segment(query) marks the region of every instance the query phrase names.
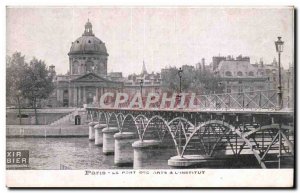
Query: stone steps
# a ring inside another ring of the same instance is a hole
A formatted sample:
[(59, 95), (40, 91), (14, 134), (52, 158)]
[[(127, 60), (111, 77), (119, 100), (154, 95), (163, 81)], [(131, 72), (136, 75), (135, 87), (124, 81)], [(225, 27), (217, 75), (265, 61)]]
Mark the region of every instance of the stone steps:
[(70, 123), (74, 123), (74, 118), (77, 113), (78, 115), (78, 111), (77, 109), (72, 112), (53, 122), (50, 124), (49, 125), (53, 126), (57, 126), (70, 125)]

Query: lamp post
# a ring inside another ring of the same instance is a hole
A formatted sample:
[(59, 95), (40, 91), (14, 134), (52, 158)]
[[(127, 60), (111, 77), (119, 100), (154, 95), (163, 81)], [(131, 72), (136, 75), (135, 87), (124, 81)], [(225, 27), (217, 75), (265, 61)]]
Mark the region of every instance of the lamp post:
[(278, 86), (277, 97), (278, 95), (277, 102), (277, 108), (279, 111), (282, 107), (282, 92), (281, 88), (282, 90), (281, 81), (281, 52), (283, 52), (283, 46), (284, 42), (281, 39), (281, 37), (278, 37), (278, 40), (274, 42), (276, 43), (275, 44), (276, 50), (278, 54)]
[(179, 94), (177, 96), (177, 100), (180, 101), (181, 101), (181, 97), (182, 87), (182, 75), (183, 71), (181, 67), (180, 69), (179, 67), (178, 74), (180, 80), (179, 84), (180, 82), (179, 87)]
[[(276, 51), (278, 52), (278, 86), (278, 91), (277, 93), (278, 97), (277, 104), (277, 108), (278, 110), (282, 109), (282, 98), (281, 81), (281, 64), (280, 62), (281, 52), (283, 52), (283, 46), (284, 42), (281, 39), (281, 37), (278, 37), (278, 40), (276, 41), (275, 42)], [(279, 144), (278, 161), (278, 167), (281, 168), (281, 158), (282, 144), (282, 140), (281, 131), (279, 127), (278, 137), (279, 139)]]
[[(183, 70), (181, 69), (183, 68), (179, 68), (178, 72), (179, 80), (180, 78), (179, 93), (178, 98), (181, 103), (181, 97), (182, 87), (181, 83)], [(182, 136), (181, 128), (179, 131), (179, 146), (181, 149), (182, 143), (181, 134)], [(180, 155), (182, 158), (182, 152), (179, 153), (181, 153)]]
[(182, 87), (181, 83), (182, 85), (181, 81), (182, 79), (182, 75), (183, 71), (182, 68), (179, 68), (178, 73), (178, 75), (180, 79), (180, 86), (179, 92), (181, 93), (182, 92), (182, 88), (181, 87)]
[(144, 81), (142, 80), (140, 80), (140, 92), (142, 98), (142, 90)]

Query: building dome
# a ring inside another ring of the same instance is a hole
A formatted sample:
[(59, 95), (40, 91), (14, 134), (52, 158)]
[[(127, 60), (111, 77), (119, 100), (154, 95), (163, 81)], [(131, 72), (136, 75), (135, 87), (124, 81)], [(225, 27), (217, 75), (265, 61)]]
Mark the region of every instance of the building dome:
[(88, 21), (85, 25), (85, 30), (82, 36), (78, 38), (73, 42), (69, 52), (68, 55), (81, 54), (95, 54), (108, 55), (106, 47), (104, 43), (93, 34), (92, 28), (92, 24)]

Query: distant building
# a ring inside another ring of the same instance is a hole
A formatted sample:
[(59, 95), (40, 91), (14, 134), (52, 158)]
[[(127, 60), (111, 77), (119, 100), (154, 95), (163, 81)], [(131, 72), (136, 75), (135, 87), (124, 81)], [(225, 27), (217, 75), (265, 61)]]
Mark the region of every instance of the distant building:
[(125, 79), (122, 74), (122, 72), (110, 72), (108, 75), (109, 78), (114, 81), (123, 82)]
[[(278, 88), (278, 77), (279, 79), (278, 70), (278, 63), (274, 57), (273, 61), (269, 64), (265, 64), (261, 58), (260, 63), (250, 64), (250, 57), (237, 56), (239, 57), (234, 58), (230, 56), (226, 57), (219, 57), (214, 57), (216, 69), (213, 72), (221, 77), (221, 84), (224, 84), (224, 92), (231, 93), (235, 93), (250, 92), (261, 90), (271, 90), (276, 91)], [(281, 77), (283, 97), (284, 101), (293, 101), (294, 74), (294, 70), (291, 65), (288, 70), (283, 69), (281, 64)]]
[(220, 62), (227, 59), (225, 58), (227, 57), (221, 56), (214, 56), (212, 59), (212, 63), (211, 70), (214, 71), (218, 68)]
[(180, 68), (182, 68), (183, 72), (188, 72), (196, 70), (195, 69), (195, 67), (191, 65), (184, 65)]
[(203, 70), (205, 70), (206, 67), (204, 66), (206, 65), (205, 62), (205, 58), (202, 58), (201, 62), (196, 63), (196, 69)]
[[(147, 95), (150, 92), (156, 93), (160, 93), (161, 91), (161, 82), (162, 84), (161, 74), (159, 73), (153, 73), (155, 72), (149, 73), (147, 72), (145, 63), (143, 62), (142, 70), (140, 74), (136, 75), (137, 74), (132, 74), (128, 76), (124, 83), (124, 92), (131, 94), (136, 94), (134, 93), (140, 92), (141, 88), (141, 84), (142, 86), (143, 95)], [(141, 82), (142, 80), (142, 84)]]
[(287, 106), (291, 108), (294, 106), (294, 92), (295, 92), (294, 88), (295, 78), (294, 80), (295, 71), (294, 66), (291, 64), (289, 64), (289, 69), (285, 70), (283, 70), (283, 78), (282, 83), (283, 95), (283, 99), (287, 102)]
[(213, 57), (213, 66), (215, 65), (214, 73), (221, 78), (221, 84), (224, 84), (225, 88), (224, 92), (230, 93), (234, 92), (237, 93), (248, 92), (252, 92), (258, 90), (263, 90), (267, 89), (268, 83), (268, 78), (265, 73), (261, 73), (261, 69), (258, 65), (254, 65), (250, 63), (250, 57), (245, 57), (239, 56), (235, 58), (228, 56), (227, 58), (218, 56), (220, 57)]

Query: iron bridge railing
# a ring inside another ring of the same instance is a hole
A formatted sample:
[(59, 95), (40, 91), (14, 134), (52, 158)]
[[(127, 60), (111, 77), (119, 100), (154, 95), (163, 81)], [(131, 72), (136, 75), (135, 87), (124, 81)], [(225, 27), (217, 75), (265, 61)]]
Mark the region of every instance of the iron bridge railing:
[[(294, 104), (289, 92), (285, 88), (281, 91), (283, 96), (280, 106), (277, 102), (278, 98), (278, 90), (261, 90), (249, 92), (227, 93), (223, 93), (204, 95), (199, 95), (191, 96), (191, 94), (184, 97), (184, 102), (181, 102), (180, 98), (176, 97), (175, 103), (172, 107), (170, 100), (163, 105), (162, 104), (162, 95), (157, 102), (146, 105), (147, 96), (142, 98), (143, 108), (147, 105), (147, 109), (176, 109), (181, 108), (188, 109), (192, 106), (190, 104), (191, 102), (194, 109), (207, 110), (220, 110), (224, 111), (231, 110), (277, 110), (279, 105), (280, 109), (284, 109), (291, 110)], [(127, 101), (116, 106), (114, 99), (106, 100), (104, 103), (106, 107), (110, 105), (110, 109), (126, 109), (131, 108), (136, 109), (140, 109), (141, 107), (136, 105), (132, 106), (130, 103), (133, 97), (131, 95)], [(100, 104), (91, 104), (86, 107), (95, 107), (102, 108)]]

